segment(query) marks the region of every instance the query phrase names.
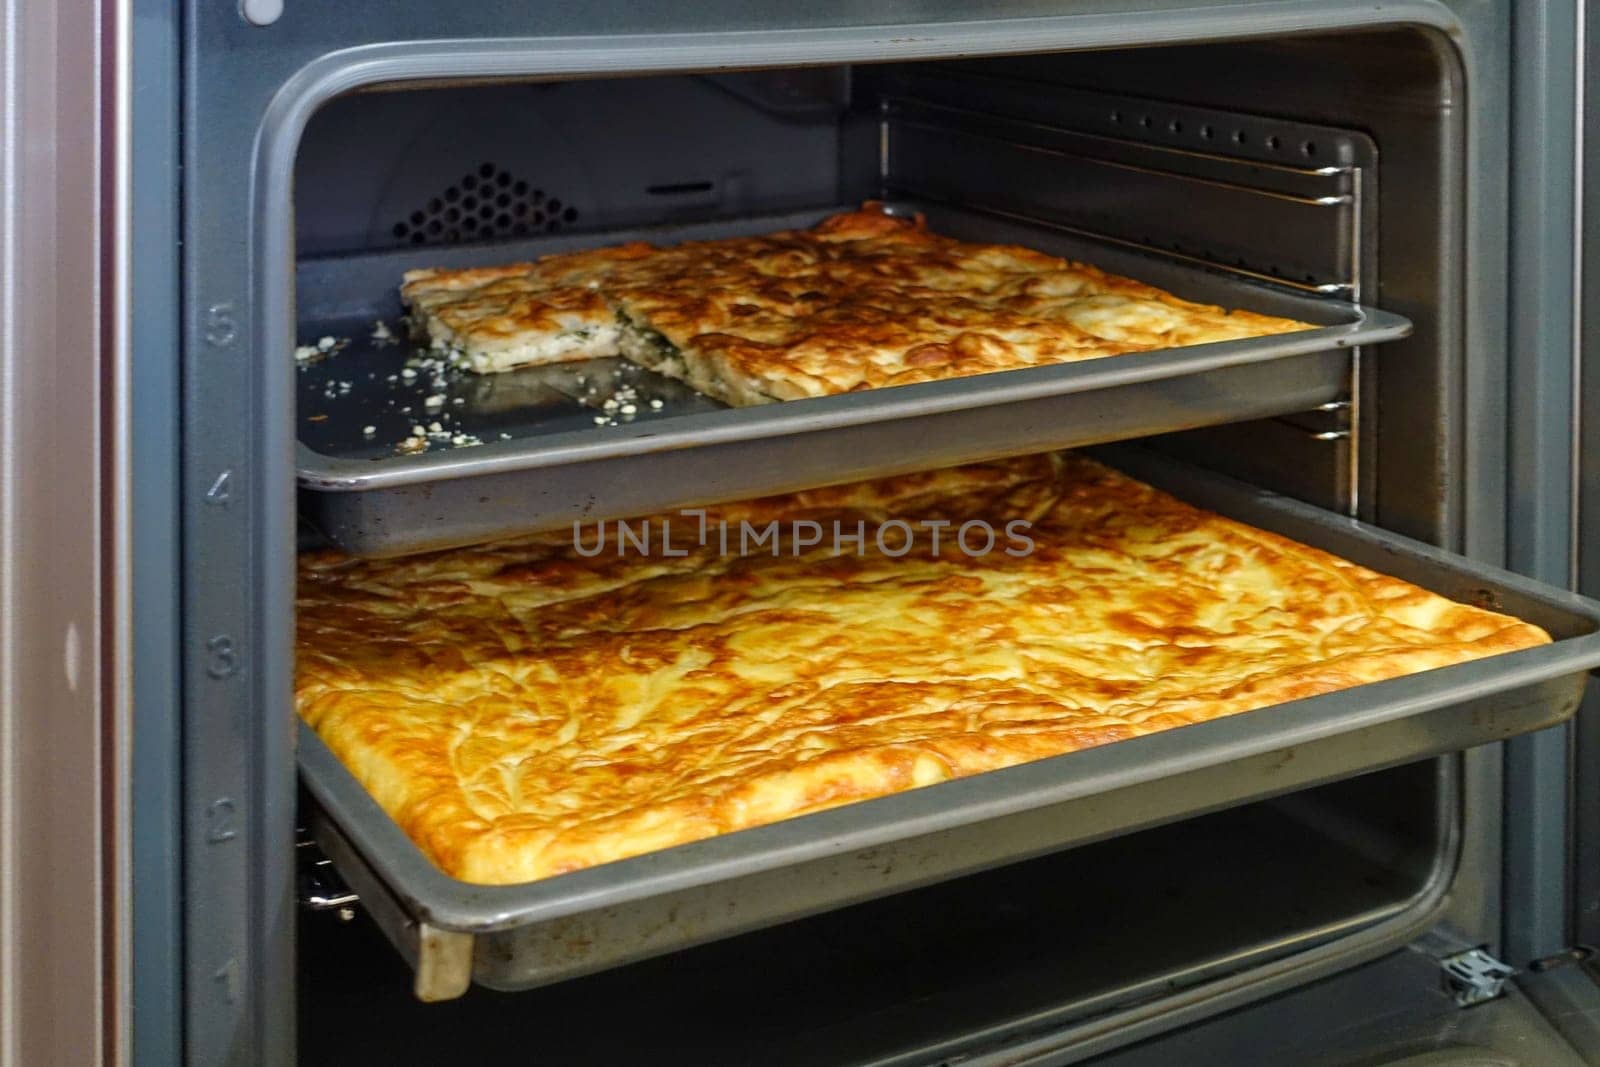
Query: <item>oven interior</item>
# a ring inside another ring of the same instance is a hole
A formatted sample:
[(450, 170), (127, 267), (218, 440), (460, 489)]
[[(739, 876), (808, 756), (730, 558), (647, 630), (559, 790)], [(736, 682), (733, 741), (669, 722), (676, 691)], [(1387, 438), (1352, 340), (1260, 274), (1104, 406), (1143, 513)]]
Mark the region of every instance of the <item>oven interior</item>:
[[(408, 247), (422, 266), (442, 248), (580, 234), (598, 246), (619, 229), (824, 209), (883, 198), (1050, 231), (1070, 230), (1170, 260), (1393, 309), (1414, 322), (1413, 335), (1352, 358), (1351, 392), (1339, 406), (1150, 438), (1148, 446), (1449, 548), (1460, 549), (1462, 300), (1458, 278), (1463, 180), (1455, 55), (1436, 35), (1403, 30), (1091, 53), (534, 83), (401, 85), (339, 97), (316, 114), (302, 141), (295, 177), (297, 255), (304, 264)], [(541, 1062), (923, 1062), (1124, 1009), (1350, 934), (1435, 899), (1463, 829), (1492, 814), (1461, 803), (1458, 760), (1445, 756), (1141, 831), (529, 992), (475, 990), (452, 1004), (416, 1005), (403, 963), (363, 915), (302, 914), (298, 989), (303, 1062), (440, 1062), (538, 1047)], [(1362, 208), (1307, 204), (1301, 185), (1319, 164), (1317, 143), (1274, 136), (1273, 120), (1348, 130), (1371, 143)]]
[[(460, 1000), (423, 1006), (412, 998), (409, 968), (363, 914), (344, 922), (331, 912), (302, 914), (299, 993), (301, 1063), (445, 1062), (497, 1057), (538, 1044), (540, 1064), (640, 1062), (813, 1064), (934, 1060), (1077, 1023), (1297, 949), (1325, 943), (1400, 911), (1430, 888), (1444, 831), (1438, 765), (1428, 761), (1124, 836), (526, 992), (503, 993), (476, 987)], [(625, 1025), (617, 1025), (618, 1005), (627, 1005)]]

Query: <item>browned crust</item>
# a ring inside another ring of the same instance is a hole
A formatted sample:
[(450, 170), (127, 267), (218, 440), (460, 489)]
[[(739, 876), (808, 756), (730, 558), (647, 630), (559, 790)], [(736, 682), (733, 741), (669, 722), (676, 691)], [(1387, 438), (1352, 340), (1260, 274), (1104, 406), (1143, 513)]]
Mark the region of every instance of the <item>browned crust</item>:
[(408, 273), (401, 293), (432, 337), (467, 351), (572, 325), (559, 307), (575, 289), (668, 338), (681, 353), (687, 366), (655, 365), (729, 403), (744, 404), (809, 397), (1306, 329), (1306, 323), (1186, 301), (1149, 285), (1022, 247), (962, 242), (928, 232), (923, 220), (887, 216), (871, 203), (861, 210), (832, 216), (812, 229), (655, 248), (641, 243), (553, 256), (507, 267)]
[(730, 557), (694, 545), (680, 516), (673, 539), (689, 556), (577, 555), (569, 533), (401, 560), (355, 561), (328, 552), (304, 557), (300, 571), (298, 710), (442, 870), (474, 883), (527, 881), (871, 797), (1544, 642), (1544, 631), (1506, 616), (1451, 601), (1303, 545), (1199, 510), (1082, 458), (1038, 456), (711, 508), (710, 522), (807, 518), (827, 524), (932, 519), (1031, 520), (1035, 551), (1024, 558), (928, 553), (926, 538), (906, 557), (833, 555), (829, 542), (802, 555)]

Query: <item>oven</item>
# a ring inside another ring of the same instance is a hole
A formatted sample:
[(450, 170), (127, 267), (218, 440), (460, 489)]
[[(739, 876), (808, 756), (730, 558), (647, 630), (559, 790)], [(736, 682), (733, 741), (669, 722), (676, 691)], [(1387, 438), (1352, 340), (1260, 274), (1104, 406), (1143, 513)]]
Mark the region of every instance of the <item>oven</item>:
[[(1077, 1062), (1596, 1062), (1600, 1003), (1585, 971), (1581, 696), (1600, 655), (1600, 607), (1578, 596), (1582, 417), (1580, 7), (1559, 4), (1345, 3), (914, 5), (455, 5), (247, 1), (132, 14), (127, 23), (128, 246), (127, 523), (130, 696), (126, 1033), (135, 1063), (447, 1063), (530, 1055), (542, 1063), (1039, 1064)], [(520, 887), (471, 888), (434, 872), (293, 712), (295, 555), (323, 543), (372, 558), (431, 551), (542, 529), (1059, 448), (1082, 448), (1187, 498), (1449, 594), (1539, 622), (1558, 640), (1528, 657), (1467, 664), (869, 802)], [(1196, 299), (1299, 317), (1316, 328), (1296, 334), (729, 412), (680, 392), (637, 419), (612, 420), (557, 374), (452, 379), (444, 405), (473, 446), (397, 453), (428, 388), (393, 379), (400, 349), (373, 341), (375, 322), (400, 330), (395, 283), (408, 267), (488, 264), (639, 238), (664, 243), (799, 227), (864, 201), (952, 236), (1025, 245), (1126, 273)], [(294, 350), (328, 337), (338, 355), (296, 364)]]

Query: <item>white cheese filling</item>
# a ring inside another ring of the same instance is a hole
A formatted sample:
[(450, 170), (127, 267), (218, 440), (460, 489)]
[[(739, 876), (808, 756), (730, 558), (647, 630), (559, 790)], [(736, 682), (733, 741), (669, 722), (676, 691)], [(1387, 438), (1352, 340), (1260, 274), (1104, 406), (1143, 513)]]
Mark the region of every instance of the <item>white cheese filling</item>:
[(520, 337), (501, 346), (489, 347), (478, 344), (467, 350), (460, 349), (448, 338), (437, 333), (433, 334), (433, 348), (451, 353), (473, 371), (482, 374), (496, 373), (526, 366), (563, 362), (618, 355), (621, 330), (616, 324), (604, 324), (551, 334)]

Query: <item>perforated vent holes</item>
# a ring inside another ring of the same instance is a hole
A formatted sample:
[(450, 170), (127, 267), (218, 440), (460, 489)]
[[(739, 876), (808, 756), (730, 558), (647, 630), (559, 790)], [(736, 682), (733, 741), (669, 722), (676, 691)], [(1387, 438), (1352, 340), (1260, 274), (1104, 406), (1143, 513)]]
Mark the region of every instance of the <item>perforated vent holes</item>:
[(397, 241), (418, 245), (449, 244), (553, 232), (579, 219), (578, 210), (542, 188), (536, 188), (493, 163), (487, 161), (394, 223), (390, 231)]
[(1166, 140), (1184, 140), (1186, 133), (1202, 142), (1229, 143), (1242, 148), (1258, 143), (1264, 146), (1267, 154), (1285, 156), (1288, 162), (1312, 166), (1319, 153), (1319, 146), (1314, 140), (1286, 141), (1277, 134), (1269, 134), (1260, 140), (1253, 138), (1250, 131), (1243, 128), (1220, 128), (1212, 124), (1187, 125), (1177, 117), (1163, 117), (1147, 112), (1130, 112), (1116, 107), (1105, 114), (1110, 126), (1128, 128), (1146, 135), (1166, 135)]

